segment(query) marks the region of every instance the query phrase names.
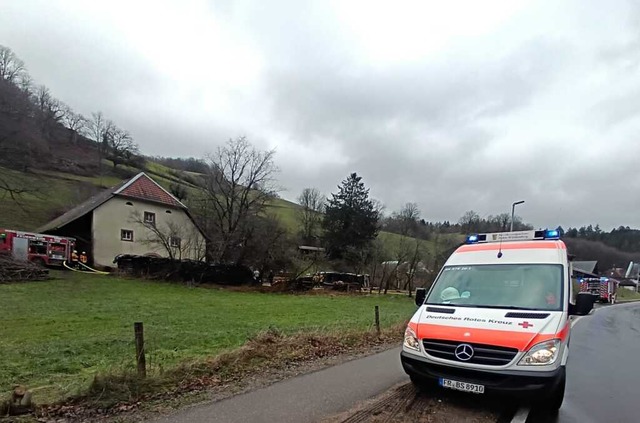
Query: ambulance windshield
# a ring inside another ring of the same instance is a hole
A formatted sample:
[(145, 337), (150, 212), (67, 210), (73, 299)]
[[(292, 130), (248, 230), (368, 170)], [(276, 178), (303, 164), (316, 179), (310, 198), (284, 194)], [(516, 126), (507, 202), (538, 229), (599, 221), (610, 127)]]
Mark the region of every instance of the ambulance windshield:
[(439, 305), (445, 304), (458, 306), (536, 310), (562, 310), (563, 298), (563, 285), (562, 266), (557, 264), (506, 264), (502, 265), (485, 265), (451, 266), (445, 267), (435, 283), (426, 300), (426, 304)]

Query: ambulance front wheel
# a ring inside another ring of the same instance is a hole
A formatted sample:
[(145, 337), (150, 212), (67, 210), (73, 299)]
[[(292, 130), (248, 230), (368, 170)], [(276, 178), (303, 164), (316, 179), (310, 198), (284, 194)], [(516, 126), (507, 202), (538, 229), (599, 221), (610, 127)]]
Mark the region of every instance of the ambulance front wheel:
[(566, 372), (564, 367), (562, 367), (562, 372), (559, 380), (556, 386), (553, 390), (551, 394), (540, 402), (541, 407), (546, 411), (553, 413), (557, 413), (561, 407), (564, 399), (566, 382)]
[(435, 391), (437, 388), (437, 384), (429, 379), (425, 379), (415, 375), (410, 375), (410, 380), (417, 392), (428, 393)]
[(412, 374), (413, 375), (409, 375), (411, 382), (416, 389), (422, 389), (427, 383), (428, 382), (424, 379)]

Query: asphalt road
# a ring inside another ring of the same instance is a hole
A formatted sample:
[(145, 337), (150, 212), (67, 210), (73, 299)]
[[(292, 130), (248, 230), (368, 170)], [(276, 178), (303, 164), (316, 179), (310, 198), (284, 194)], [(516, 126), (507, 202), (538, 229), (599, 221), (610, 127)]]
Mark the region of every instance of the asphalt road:
[(567, 385), (564, 403), (557, 417), (542, 416), (533, 411), (526, 422), (582, 423), (601, 422), (636, 423), (640, 421), (640, 302), (599, 308), (594, 314), (581, 318), (572, 329), (570, 345), (570, 355), (567, 367)]
[(280, 382), (265, 388), (214, 403), (189, 408), (155, 421), (157, 423), (212, 423), (218, 422), (233, 423), (249, 422), (256, 423), (266, 422), (293, 423), (317, 421), (324, 417), (350, 408), (357, 402), (376, 396), (398, 383), (407, 379), (401, 367), (398, 348), (367, 357), (351, 361), (316, 372)]

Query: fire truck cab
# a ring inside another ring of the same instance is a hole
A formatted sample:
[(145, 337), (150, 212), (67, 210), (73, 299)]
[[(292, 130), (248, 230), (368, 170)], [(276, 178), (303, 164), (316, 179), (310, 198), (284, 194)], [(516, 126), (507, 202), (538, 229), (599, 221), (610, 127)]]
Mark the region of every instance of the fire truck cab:
[(15, 258), (19, 260), (26, 260), (45, 266), (62, 266), (64, 261), (70, 261), (71, 255), (75, 247), (75, 239), (73, 238), (26, 232), (8, 229), (0, 229), (0, 253), (10, 254)]
[(594, 296), (596, 301), (606, 303), (615, 304), (617, 295), (617, 291), (619, 282), (617, 280), (604, 277), (598, 278), (587, 278), (579, 279), (580, 292), (588, 293)]
[(565, 368), (569, 354), (570, 316), (588, 314), (593, 306), (593, 296), (579, 295), (574, 305), (567, 251), (556, 230), (542, 230), (471, 235), (448, 259), (429, 291), (420, 288), (416, 293), (416, 303), (419, 307), (406, 328), (401, 357), (402, 366), (415, 384), (435, 382), (441, 387), (478, 394), (492, 392), (533, 398), (544, 408), (557, 412), (563, 402), (566, 376)]

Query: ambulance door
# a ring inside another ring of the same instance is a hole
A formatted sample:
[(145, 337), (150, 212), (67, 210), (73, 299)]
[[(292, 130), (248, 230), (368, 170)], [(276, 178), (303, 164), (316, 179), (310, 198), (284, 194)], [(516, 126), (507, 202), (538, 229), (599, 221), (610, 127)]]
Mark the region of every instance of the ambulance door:
[(27, 261), (28, 257), (28, 250), (29, 240), (25, 238), (14, 237), (13, 240), (12, 250), (12, 254), (15, 259)]

